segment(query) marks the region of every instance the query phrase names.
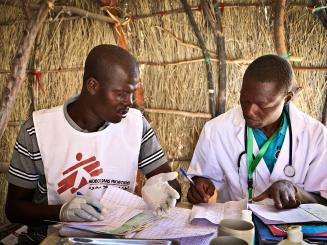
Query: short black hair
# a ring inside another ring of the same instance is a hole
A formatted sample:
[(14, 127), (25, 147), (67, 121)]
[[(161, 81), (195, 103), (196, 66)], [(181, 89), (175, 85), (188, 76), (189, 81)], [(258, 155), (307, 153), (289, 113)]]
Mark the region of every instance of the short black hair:
[(292, 89), (293, 77), (294, 76), (292, 68), (289, 62), (285, 59), (277, 55), (270, 54), (268, 55), (264, 55), (254, 60), (247, 68), (243, 77), (243, 82), (248, 81), (265, 83), (269, 83), (273, 82), (278, 84), (280, 89), (286, 91), (284, 92), (288, 92)]
[(135, 68), (138, 68), (138, 63), (136, 59), (127, 51), (115, 45), (107, 44), (102, 44), (93, 48), (89, 53), (85, 61), (84, 69), (83, 82), (85, 83), (88, 79), (92, 77), (101, 82), (106, 81), (111, 74), (113, 69), (114, 69), (118, 66), (122, 67), (127, 73), (131, 74), (135, 72)]

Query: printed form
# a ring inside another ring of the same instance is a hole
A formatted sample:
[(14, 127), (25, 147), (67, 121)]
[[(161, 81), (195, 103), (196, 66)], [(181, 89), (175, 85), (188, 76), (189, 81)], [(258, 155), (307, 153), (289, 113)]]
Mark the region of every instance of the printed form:
[(224, 203), (203, 204), (195, 205), (193, 206), (190, 217), (190, 221), (196, 221), (200, 219), (205, 219), (209, 221), (214, 224), (218, 225), (222, 219), (236, 219), (240, 218), (241, 214), (241, 210), (246, 209), (247, 204), (246, 200), (242, 200), (238, 201), (232, 201)]
[(209, 225), (208, 223), (198, 224), (191, 224), (189, 218), (192, 210), (181, 208), (176, 208), (171, 208), (166, 217), (154, 222), (151, 226), (137, 233), (133, 238), (154, 239), (172, 239), (176, 238), (189, 237), (204, 236), (216, 232), (217, 227), (213, 225)]
[(327, 222), (327, 207), (319, 204), (301, 204), (298, 208), (283, 210), (278, 210), (272, 205), (249, 204), (249, 208), (253, 211), (253, 213), (257, 216), (266, 224), (274, 224), (295, 223), (318, 222)]
[(110, 230), (115, 229), (121, 226), (129, 220), (145, 211), (147, 207), (145, 203), (142, 198), (129, 192), (116, 187), (109, 186), (103, 196), (100, 202), (104, 207), (103, 211), (104, 219), (103, 221), (91, 222), (73, 222), (65, 223), (65, 226), (71, 228), (87, 230), (94, 232), (106, 232)]
[[(157, 216), (147, 209), (147, 206), (141, 197), (127, 191), (114, 187), (108, 187), (101, 200), (101, 202), (105, 208), (104, 215), (106, 220), (98, 222), (74, 222), (66, 223), (63, 227), (67, 230), (70, 228), (93, 232), (101, 234), (122, 234), (129, 238), (158, 239), (181, 238), (205, 236), (216, 232), (217, 226), (207, 222), (198, 222), (195, 224), (190, 223), (190, 218), (192, 210), (177, 207), (170, 209), (166, 215), (162, 216)], [(60, 234), (66, 234), (68, 233), (62, 232)]]

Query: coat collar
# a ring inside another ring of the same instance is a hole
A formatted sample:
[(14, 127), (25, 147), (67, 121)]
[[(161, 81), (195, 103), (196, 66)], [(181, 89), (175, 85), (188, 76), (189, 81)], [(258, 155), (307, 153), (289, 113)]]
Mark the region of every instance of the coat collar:
[(289, 112), (291, 124), (292, 130), (294, 136), (293, 137), (296, 135), (300, 135), (300, 133), (304, 130), (306, 122), (305, 121), (304, 113), (297, 108), (291, 101), (289, 104)]
[[(304, 130), (305, 126), (305, 122), (303, 114), (292, 102), (289, 102), (289, 112), (292, 130), (293, 136), (300, 135), (300, 133)], [(241, 106), (237, 106), (235, 109), (235, 113), (233, 119), (233, 123), (236, 128), (235, 132), (241, 144), (244, 144), (244, 138), (245, 122), (242, 111)]]
[(242, 111), (241, 106), (237, 106), (235, 109), (235, 113), (233, 118), (233, 122), (234, 126), (242, 128), (243, 126), (244, 128), (245, 122)]

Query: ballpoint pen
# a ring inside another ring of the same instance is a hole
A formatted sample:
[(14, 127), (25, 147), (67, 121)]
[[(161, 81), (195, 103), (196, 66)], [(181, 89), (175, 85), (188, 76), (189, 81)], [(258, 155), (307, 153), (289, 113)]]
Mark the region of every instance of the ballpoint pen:
[(178, 172), (183, 176), (189, 181), (196, 191), (197, 192), (202, 196), (202, 198), (207, 198), (202, 195), (208, 196), (207, 197), (208, 200), (207, 201), (204, 199), (204, 202), (208, 202), (208, 201), (211, 196), (212, 195), (209, 195), (202, 190), (203, 191), (199, 191), (199, 190), (196, 186), (193, 180), (191, 179), (183, 168), (179, 168)]
[[(91, 205), (98, 213), (101, 213), (101, 210), (97, 207), (89, 203), (87, 204)], [(80, 192), (75, 193), (78, 195), (76, 196), (82, 196), (84, 195)]]
[(186, 172), (183, 168), (179, 168), (178, 172), (183, 176), (186, 178), (187, 178), (188, 181), (193, 185), (195, 185), (194, 181), (188, 176)]

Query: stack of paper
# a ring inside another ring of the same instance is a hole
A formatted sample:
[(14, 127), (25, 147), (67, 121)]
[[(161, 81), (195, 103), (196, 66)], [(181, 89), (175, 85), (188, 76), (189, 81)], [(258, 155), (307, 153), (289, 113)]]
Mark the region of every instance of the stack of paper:
[(222, 219), (227, 219), (240, 218), (241, 212), (242, 210), (247, 208), (246, 207), (247, 203), (245, 199), (240, 201), (232, 201), (224, 203), (204, 204), (194, 205), (192, 209), (190, 217), (190, 221), (193, 221), (198, 222), (198, 220), (205, 219), (209, 221), (214, 224), (218, 225)]
[(318, 222), (327, 222), (327, 207), (319, 204), (302, 204), (297, 208), (293, 209), (281, 210), (276, 209), (273, 205), (269, 205), (249, 204), (249, 207), (257, 217), (258, 217), (266, 224), (274, 224), (295, 223)]
[(108, 186), (108, 187), (103, 196), (102, 195), (101, 203), (106, 207), (113, 205), (125, 206), (131, 208), (139, 209), (143, 210), (147, 209), (147, 205), (146, 204), (142, 198), (134, 194), (116, 187), (110, 186)]
[(216, 226), (208, 224), (190, 224), (190, 218), (191, 210), (180, 208), (173, 208), (164, 216), (159, 216), (155, 215), (148, 209), (143, 199), (131, 193), (115, 187), (108, 187), (101, 201), (106, 210), (105, 213), (105, 220), (98, 222), (71, 222), (64, 225), (60, 233), (65, 236), (69, 236), (73, 229), (80, 231), (88, 231), (99, 234), (123, 235), (129, 238), (158, 239), (180, 238), (189, 237), (202, 236), (214, 233), (216, 230)]
[(65, 223), (66, 228), (67, 227), (84, 230), (87, 230), (95, 232), (106, 232), (117, 228), (120, 227), (129, 220), (134, 217), (143, 212), (145, 210), (141, 210), (127, 207), (125, 206), (111, 205), (106, 207), (107, 210), (103, 217), (106, 218), (102, 221), (94, 222), (73, 222)]
[(172, 208), (166, 216), (159, 220), (154, 222), (151, 226), (137, 233), (133, 238), (154, 239), (170, 239), (188, 237), (204, 236), (210, 234), (214, 233), (217, 229), (217, 227), (213, 225), (208, 225), (207, 223), (203, 224), (191, 224), (189, 220), (190, 215), (192, 210), (181, 208)]
[[(68, 230), (69, 232), (73, 229), (85, 231), (89, 231), (94, 233), (105, 234), (113, 234), (117, 235), (117, 229), (130, 220), (134, 217), (144, 212), (147, 207), (143, 199), (129, 192), (116, 187), (109, 186), (100, 201), (104, 208), (103, 213), (104, 217), (104, 221), (90, 222), (73, 222), (65, 223), (61, 230), (61, 234), (66, 235)], [(138, 219), (141, 227), (146, 222), (142, 219)], [(131, 227), (131, 233), (133, 228), (137, 229), (138, 227), (135, 226)], [(110, 231), (114, 231), (113, 233)]]

